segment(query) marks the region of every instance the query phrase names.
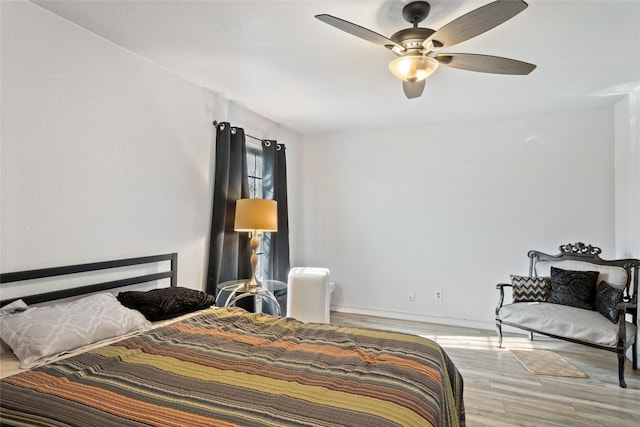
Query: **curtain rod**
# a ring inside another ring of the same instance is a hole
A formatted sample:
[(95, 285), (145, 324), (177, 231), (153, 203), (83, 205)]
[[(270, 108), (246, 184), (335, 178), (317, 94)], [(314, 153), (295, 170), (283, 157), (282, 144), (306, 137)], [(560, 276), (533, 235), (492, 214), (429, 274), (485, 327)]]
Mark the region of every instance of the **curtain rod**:
[[(272, 142), (272, 140), (267, 140), (255, 137), (246, 133), (245, 132), (245, 136), (261, 142)], [(213, 123), (214, 127), (218, 127), (216, 126), (220, 123), (215, 120), (211, 123)]]

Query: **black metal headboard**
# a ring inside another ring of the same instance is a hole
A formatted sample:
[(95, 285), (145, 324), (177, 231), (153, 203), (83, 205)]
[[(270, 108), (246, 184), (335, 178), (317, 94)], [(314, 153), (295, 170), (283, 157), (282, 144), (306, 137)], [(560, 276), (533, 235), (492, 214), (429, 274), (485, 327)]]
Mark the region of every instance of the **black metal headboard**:
[(171, 253), (158, 255), (117, 260), (48, 268), (0, 274), (0, 284), (5, 283), (16, 282), (88, 272), (112, 269), (123, 267), (133, 266), (170, 261), (170, 266), (168, 270), (149, 274), (66, 289), (9, 299), (0, 300), (0, 306), (7, 304), (21, 298), (27, 304), (35, 304), (65, 298), (137, 284), (170, 278), (170, 287), (177, 287), (177, 253)]

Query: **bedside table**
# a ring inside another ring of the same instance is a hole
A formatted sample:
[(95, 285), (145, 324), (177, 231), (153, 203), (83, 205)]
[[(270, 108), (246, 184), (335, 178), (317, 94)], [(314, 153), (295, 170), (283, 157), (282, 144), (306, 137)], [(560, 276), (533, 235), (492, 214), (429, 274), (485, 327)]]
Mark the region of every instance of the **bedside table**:
[(250, 297), (257, 297), (256, 300), (264, 298), (272, 302), (277, 311), (276, 316), (281, 317), (281, 308), (279, 303), (273, 292), (287, 289), (287, 283), (276, 280), (266, 280), (262, 281), (260, 286), (253, 288), (246, 287), (250, 279), (241, 279), (222, 282), (217, 285), (218, 294), (216, 298), (216, 307), (223, 298), (223, 293), (228, 293), (223, 306), (227, 307), (235, 305), (240, 300)]

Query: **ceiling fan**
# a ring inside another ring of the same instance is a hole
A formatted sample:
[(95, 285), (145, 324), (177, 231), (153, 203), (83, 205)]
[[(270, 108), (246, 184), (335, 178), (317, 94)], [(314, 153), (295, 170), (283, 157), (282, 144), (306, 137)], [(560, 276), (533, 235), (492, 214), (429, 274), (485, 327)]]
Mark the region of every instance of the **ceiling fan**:
[(404, 19), (414, 26), (396, 32), (389, 38), (361, 26), (328, 14), (321, 14), (314, 16), (319, 20), (348, 33), (390, 49), (398, 57), (389, 64), (389, 69), (395, 76), (403, 81), (403, 90), (408, 99), (421, 96), (425, 86), (425, 80), (441, 65), (472, 71), (499, 74), (527, 75), (535, 69), (536, 65), (512, 59), (487, 55), (460, 53), (438, 53), (441, 49), (449, 47), (479, 35), (507, 21), (528, 7), (528, 4), (521, 0), (497, 0), (461, 16), (436, 31), (417, 25), (429, 15), (430, 3), (423, 1), (413, 1), (404, 6), (402, 12)]

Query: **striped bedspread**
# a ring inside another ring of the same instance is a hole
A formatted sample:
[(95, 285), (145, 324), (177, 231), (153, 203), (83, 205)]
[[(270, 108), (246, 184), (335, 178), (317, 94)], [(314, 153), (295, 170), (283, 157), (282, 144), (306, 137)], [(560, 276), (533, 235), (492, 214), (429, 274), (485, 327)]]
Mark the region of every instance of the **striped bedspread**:
[(412, 335), (361, 328), (302, 323), (294, 320), (247, 313), (239, 309), (213, 309), (194, 317), (2, 380), (0, 404), (3, 425), (147, 426), (337, 426), (360, 427), (393, 426), (464, 426), (461, 376), (442, 348), (433, 341)]

